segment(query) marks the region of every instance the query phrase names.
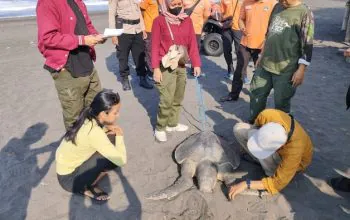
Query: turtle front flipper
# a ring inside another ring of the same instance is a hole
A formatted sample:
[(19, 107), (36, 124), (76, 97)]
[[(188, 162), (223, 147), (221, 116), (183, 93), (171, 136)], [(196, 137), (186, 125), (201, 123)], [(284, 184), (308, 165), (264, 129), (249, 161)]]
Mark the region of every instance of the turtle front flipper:
[(192, 179), (195, 173), (196, 167), (196, 163), (192, 162), (194, 161), (187, 160), (182, 164), (181, 169), (181, 175), (179, 179), (172, 185), (162, 190), (146, 195), (146, 199), (153, 200), (159, 200), (166, 199), (170, 200), (179, 195), (179, 194), (192, 188), (194, 184), (193, 183), (193, 179)]

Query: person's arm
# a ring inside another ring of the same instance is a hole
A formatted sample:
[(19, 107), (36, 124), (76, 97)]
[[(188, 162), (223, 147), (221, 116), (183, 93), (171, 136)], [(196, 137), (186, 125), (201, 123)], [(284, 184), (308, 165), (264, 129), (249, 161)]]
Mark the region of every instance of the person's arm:
[(295, 73), (294, 74), (292, 78), (293, 87), (297, 87), (303, 83), (306, 67), (310, 65), (311, 61), (313, 48), (314, 28), (314, 19), (312, 11), (309, 9), (307, 13), (304, 16), (302, 20), (301, 26), (300, 33), (301, 56), (298, 61), (299, 67)]
[(160, 67), (160, 60), (161, 60), (160, 56), (161, 38), (161, 30), (160, 23), (158, 18), (156, 18), (153, 22), (152, 28), (152, 32), (151, 49), (152, 47), (151, 54), (151, 58), (152, 68), (155, 69)]
[(118, 0), (109, 0), (108, 6), (109, 10), (109, 28), (111, 28), (115, 29), (116, 28), (116, 24), (117, 8), (117, 4)]
[(160, 55), (161, 41), (161, 29), (160, 24), (159, 17), (153, 20), (152, 31), (151, 46), (152, 50), (151, 51), (151, 63), (153, 70), (154, 68), (154, 72), (153, 76), (156, 83), (160, 83), (162, 80), (162, 74), (160, 68), (160, 63), (161, 59)]
[(245, 5), (245, 1), (242, 5), (240, 12), (240, 15), (238, 23), (240, 29), (245, 36), (246, 34), (246, 28), (245, 24), (246, 18)]
[(92, 147), (102, 155), (113, 163), (118, 166), (122, 166), (126, 164), (127, 160), (126, 151), (123, 136), (116, 136), (116, 142), (115, 146), (111, 143), (103, 129), (97, 126), (96, 126), (94, 127), (93, 127), (88, 136), (90, 145)]
[(188, 19), (189, 29), (189, 42), (188, 46), (189, 50), (188, 53), (192, 63), (193, 67), (199, 67), (201, 66), (201, 62), (199, 54), (197, 41), (194, 29), (192, 20), (190, 19)]
[(60, 33), (59, 12), (55, 9), (55, 5), (50, 1), (39, 1), (36, 8), (38, 29), (38, 38), (42, 40), (45, 47), (48, 48), (59, 49), (69, 51), (73, 50), (79, 46), (84, 44), (84, 36), (80, 35), (78, 36), (74, 34), (64, 34)]

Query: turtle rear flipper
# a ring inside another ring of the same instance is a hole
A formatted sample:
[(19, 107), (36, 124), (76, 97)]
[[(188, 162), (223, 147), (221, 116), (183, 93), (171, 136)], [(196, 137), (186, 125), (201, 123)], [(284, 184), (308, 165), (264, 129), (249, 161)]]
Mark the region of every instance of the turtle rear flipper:
[(196, 169), (196, 163), (190, 160), (185, 160), (181, 167), (181, 175), (179, 179), (172, 185), (162, 190), (146, 195), (146, 199), (153, 200), (158, 200), (167, 199), (169, 200), (175, 197), (181, 193), (190, 189), (194, 186), (193, 181), (193, 177), (195, 173)]

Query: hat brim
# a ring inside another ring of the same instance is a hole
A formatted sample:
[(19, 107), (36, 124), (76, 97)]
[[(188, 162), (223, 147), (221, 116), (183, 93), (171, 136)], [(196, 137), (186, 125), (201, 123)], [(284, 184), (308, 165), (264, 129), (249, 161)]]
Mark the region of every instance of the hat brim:
[(258, 132), (255, 132), (248, 140), (248, 141), (247, 145), (249, 150), (252, 154), (254, 156), (259, 159), (265, 159), (269, 157), (270, 156), (276, 152), (274, 151), (263, 150), (262, 147), (260, 147), (257, 141), (258, 138), (257, 137)]

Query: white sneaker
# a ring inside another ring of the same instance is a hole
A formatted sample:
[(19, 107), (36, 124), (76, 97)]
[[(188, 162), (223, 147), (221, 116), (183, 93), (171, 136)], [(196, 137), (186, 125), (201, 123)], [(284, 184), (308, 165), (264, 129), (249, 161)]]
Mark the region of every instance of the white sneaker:
[(187, 131), (189, 127), (186, 125), (180, 124), (180, 123), (175, 127), (170, 127), (166, 126), (166, 131), (169, 132), (177, 131), (180, 132)]
[(167, 136), (165, 131), (161, 131), (155, 130), (154, 135), (157, 141), (162, 142), (166, 142), (167, 140)]

